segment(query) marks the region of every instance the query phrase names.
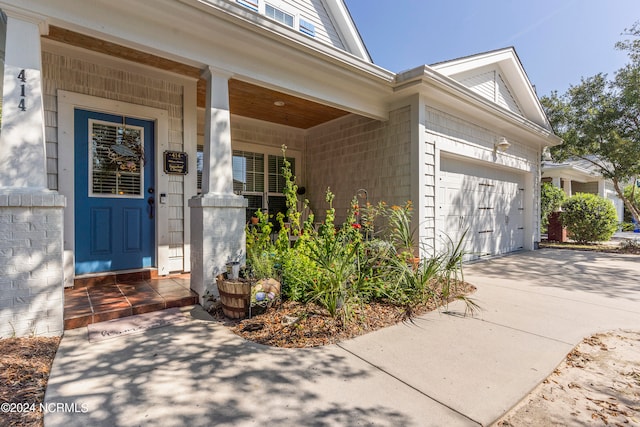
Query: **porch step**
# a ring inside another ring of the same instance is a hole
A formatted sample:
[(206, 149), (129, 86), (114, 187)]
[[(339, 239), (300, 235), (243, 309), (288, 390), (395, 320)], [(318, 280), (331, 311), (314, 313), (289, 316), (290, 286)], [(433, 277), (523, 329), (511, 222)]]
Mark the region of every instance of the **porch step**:
[[(170, 277), (175, 277), (173, 276), (158, 276), (156, 269), (137, 269), (135, 270), (126, 270), (104, 273), (84, 274), (75, 277), (73, 289), (78, 289), (100, 285), (114, 285), (118, 283), (137, 282), (146, 280)], [(177, 275), (178, 277), (182, 276), (189, 277), (189, 274)]]
[(159, 278), (147, 278), (133, 277), (126, 273), (125, 275), (117, 274), (112, 274), (105, 276), (82, 277), (76, 280), (74, 287), (65, 289), (64, 294), (64, 330), (73, 329), (87, 326), (89, 324), (176, 307), (198, 304), (198, 295), (190, 289), (190, 274), (184, 274)]

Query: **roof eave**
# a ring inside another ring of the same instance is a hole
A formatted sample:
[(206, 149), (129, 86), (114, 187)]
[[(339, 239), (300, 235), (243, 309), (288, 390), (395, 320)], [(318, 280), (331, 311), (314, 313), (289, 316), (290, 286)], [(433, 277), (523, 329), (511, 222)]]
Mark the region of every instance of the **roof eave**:
[(430, 88), (434, 86), (467, 103), (492, 114), (530, 133), (543, 138), (546, 142), (541, 146), (556, 146), (562, 144), (562, 139), (555, 135), (552, 130), (543, 127), (492, 102), (451, 78), (438, 72), (429, 66), (425, 65), (404, 72), (397, 75), (394, 90), (396, 94), (406, 94), (406, 92), (421, 92), (428, 94)]

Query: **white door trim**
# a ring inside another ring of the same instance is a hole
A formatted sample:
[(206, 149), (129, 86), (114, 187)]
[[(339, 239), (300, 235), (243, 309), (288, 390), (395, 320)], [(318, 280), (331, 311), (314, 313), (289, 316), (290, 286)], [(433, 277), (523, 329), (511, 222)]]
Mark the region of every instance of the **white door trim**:
[[(75, 141), (74, 120), (74, 110), (77, 108), (138, 118), (155, 122), (155, 160), (156, 164), (155, 173), (155, 184), (156, 194), (168, 193), (169, 185), (168, 175), (162, 169), (162, 160), (163, 152), (169, 149), (169, 127), (167, 111), (155, 108), (65, 91), (59, 89), (57, 93), (58, 107), (58, 131), (59, 193), (67, 197), (67, 206), (64, 212), (64, 286), (72, 286), (74, 278), (75, 223), (74, 212), (75, 207), (74, 190), (75, 171), (74, 166), (74, 145)], [(168, 206), (158, 203), (157, 207), (156, 234), (156, 260), (159, 275), (165, 275), (169, 273), (169, 251)]]

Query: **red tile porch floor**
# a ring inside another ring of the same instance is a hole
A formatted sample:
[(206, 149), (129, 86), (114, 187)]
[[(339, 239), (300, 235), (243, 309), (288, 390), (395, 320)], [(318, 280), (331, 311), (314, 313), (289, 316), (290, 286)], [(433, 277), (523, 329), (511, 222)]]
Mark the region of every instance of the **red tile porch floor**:
[(93, 323), (170, 308), (197, 304), (198, 300), (197, 294), (190, 290), (190, 274), (173, 275), (164, 277), (154, 277), (153, 271), (140, 272), (76, 278), (74, 288), (66, 288), (64, 292), (64, 330), (83, 327)]

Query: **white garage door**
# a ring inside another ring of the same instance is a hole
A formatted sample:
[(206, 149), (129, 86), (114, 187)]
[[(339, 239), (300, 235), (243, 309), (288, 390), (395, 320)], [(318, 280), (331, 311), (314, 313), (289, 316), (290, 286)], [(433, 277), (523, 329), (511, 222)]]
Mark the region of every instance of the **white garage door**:
[(438, 228), (441, 240), (448, 236), (456, 242), (466, 229), (466, 260), (514, 251), (524, 248), (524, 175), (475, 163), (467, 162), (442, 156), (438, 197)]

